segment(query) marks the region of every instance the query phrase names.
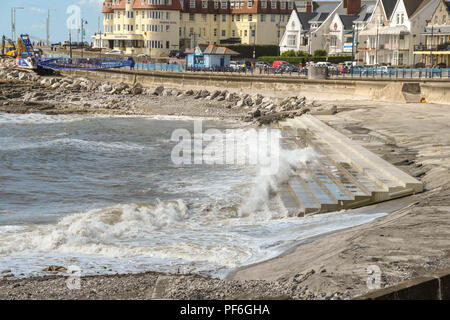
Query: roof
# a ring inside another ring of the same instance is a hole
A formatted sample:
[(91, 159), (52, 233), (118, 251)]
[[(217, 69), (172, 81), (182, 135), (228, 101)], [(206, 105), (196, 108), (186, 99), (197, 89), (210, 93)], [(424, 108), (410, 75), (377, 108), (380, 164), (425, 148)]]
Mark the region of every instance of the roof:
[(333, 12), (340, 3), (338, 1), (337, 3), (323, 4), (318, 6), (318, 7), (315, 11), (315, 12), (320, 13), (329, 13)]
[(297, 15), (300, 21), (302, 28), (302, 30), (308, 30), (310, 29), (310, 25), (309, 21), (313, 20), (314, 17), (319, 16), (319, 14), (312, 12), (297, 12)]
[[(201, 51), (204, 55), (239, 55), (240, 53), (230, 49), (226, 47), (221, 47), (211, 44), (209, 45), (201, 44), (197, 46)], [(186, 50), (185, 53), (190, 54), (194, 53), (196, 49), (193, 48)]]
[(339, 17), (341, 20), (343, 24), (344, 28), (344, 30), (352, 30), (353, 25), (353, 21), (355, 21), (356, 20), (358, 16), (356, 15), (339, 15)]
[(386, 14), (387, 19), (390, 20), (390, 18), (396, 5), (397, 1), (398, 0), (381, 0)]
[(403, 0), (404, 5), (407, 13), (408, 17), (410, 17), (417, 11), (419, 7), (422, 7), (431, 0)]

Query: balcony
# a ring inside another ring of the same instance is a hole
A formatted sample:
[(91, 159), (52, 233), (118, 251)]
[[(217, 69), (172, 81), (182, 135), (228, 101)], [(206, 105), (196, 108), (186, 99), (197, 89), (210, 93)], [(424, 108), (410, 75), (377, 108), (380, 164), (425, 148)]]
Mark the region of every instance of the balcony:
[(415, 45), (414, 47), (414, 51), (450, 51), (450, 44), (449, 42), (441, 44), (432, 46), (428, 45)]

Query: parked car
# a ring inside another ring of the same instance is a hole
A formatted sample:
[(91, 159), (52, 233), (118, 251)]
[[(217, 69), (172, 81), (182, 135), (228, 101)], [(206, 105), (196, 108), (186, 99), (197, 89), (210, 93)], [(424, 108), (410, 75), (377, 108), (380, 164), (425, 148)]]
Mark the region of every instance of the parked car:
[(278, 60), (274, 60), (276, 61), (273, 61), (272, 67), (275, 68), (277, 68), (281, 65), (279, 64), (289, 63), (286, 61)]
[(256, 61), (255, 67), (257, 68), (261, 67), (262, 68), (267, 67), (271, 67), (271, 66), (268, 62), (262, 61), (258, 61), (257, 63)]
[(230, 61), (230, 65), (229, 66), (231, 70), (236, 71), (239, 69), (238, 65), (238, 61)]
[(169, 57), (176, 57), (176, 55), (180, 52), (177, 50), (171, 50), (169, 53)]
[(151, 58), (150, 55), (144, 54), (140, 54), (136, 56), (139, 58), (151, 59), (149, 58)]
[(240, 69), (250, 69), (252, 65), (250, 61), (243, 60), (239, 60), (241, 61), (238, 61), (238, 65)]
[(175, 57), (178, 59), (182, 59), (186, 57), (187, 56), (186, 53), (182, 52), (178, 52)]
[(277, 74), (280, 73), (299, 73), (300, 71), (301, 70), (297, 67), (291, 64), (287, 63), (282, 63), (284, 64), (280, 64), (275, 70), (276, 75)]
[(123, 53), (123, 51), (119, 50), (112, 50), (106, 53), (108, 55), (122, 55)]

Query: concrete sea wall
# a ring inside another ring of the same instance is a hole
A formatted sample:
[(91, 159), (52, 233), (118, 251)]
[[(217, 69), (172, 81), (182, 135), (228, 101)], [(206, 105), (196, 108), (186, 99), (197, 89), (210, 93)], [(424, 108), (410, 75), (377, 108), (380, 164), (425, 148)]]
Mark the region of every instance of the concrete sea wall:
[(425, 98), (427, 102), (436, 103), (450, 104), (450, 81), (440, 80), (429, 80), (425, 81), (409, 80), (393, 81), (377, 79), (356, 80), (348, 79), (313, 80), (298, 78), (294, 76), (266, 76), (229, 74), (178, 72), (123, 70), (100, 70), (94, 71), (70, 70), (63, 73), (99, 80), (118, 82), (124, 82), (130, 84), (138, 82), (145, 86), (156, 86), (160, 85), (180, 89), (225, 89), (249, 93), (262, 93), (266, 95), (283, 96), (287, 94), (296, 95), (303, 95), (309, 98), (317, 98), (333, 100), (364, 99), (397, 102), (419, 102), (421, 98)]

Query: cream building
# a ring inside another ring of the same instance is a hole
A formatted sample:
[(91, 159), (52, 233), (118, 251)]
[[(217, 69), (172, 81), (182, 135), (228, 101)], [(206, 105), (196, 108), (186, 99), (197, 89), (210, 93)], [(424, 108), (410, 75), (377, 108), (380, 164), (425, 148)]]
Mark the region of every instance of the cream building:
[(144, 53), (158, 56), (171, 50), (179, 48), (180, 12), (181, 8), (179, 0), (106, 0), (103, 5), (104, 23), (104, 34), (94, 36), (94, 40), (98, 45), (101, 39), (104, 48), (121, 50), (127, 54), (137, 54)]
[(193, 47), (194, 43), (225, 44), (237, 43), (246, 44), (269, 45), (277, 45), (281, 37), (281, 33), (284, 29), (288, 20), (290, 12), (295, 9), (295, 4), (293, 0), (278, 0), (274, 1), (258, 0), (231, 1), (219, 0), (214, 1), (198, 0), (183, 0), (182, 3), (181, 41), (188, 47)]
[(205, 44), (234, 44), (277, 45), (285, 28), (290, 12), (296, 9), (294, 0), (247, 0), (241, 1), (227, 0), (105, 0), (102, 11), (104, 15), (104, 34), (94, 36), (94, 43), (98, 46), (121, 50), (128, 54), (135, 54), (144, 53), (158, 56), (167, 54), (169, 50), (191, 48), (200, 43)]

